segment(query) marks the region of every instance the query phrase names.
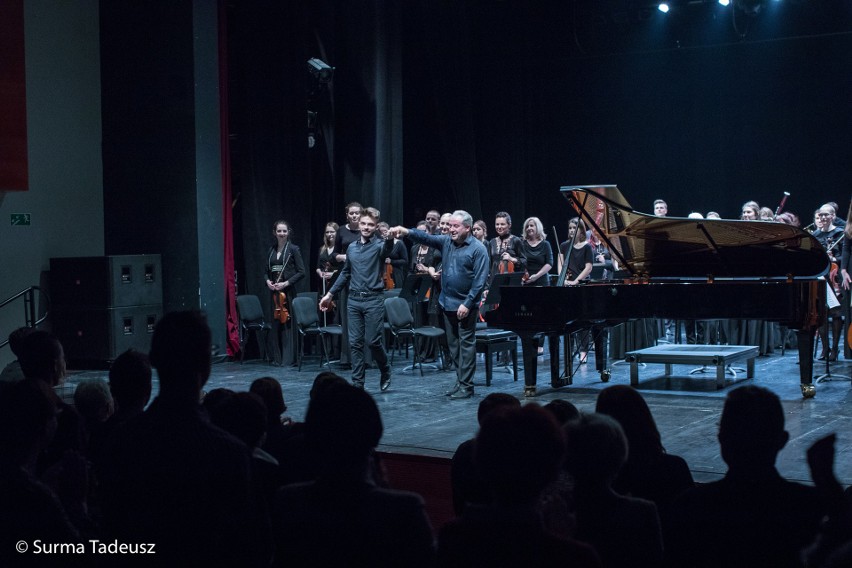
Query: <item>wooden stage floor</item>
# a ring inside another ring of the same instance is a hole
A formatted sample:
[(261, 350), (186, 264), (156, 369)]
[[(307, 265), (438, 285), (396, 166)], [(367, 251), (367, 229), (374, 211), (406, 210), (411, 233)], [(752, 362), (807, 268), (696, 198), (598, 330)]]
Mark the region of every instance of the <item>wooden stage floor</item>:
[[(737, 381), (717, 391), (713, 367), (702, 375), (689, 375), (692, 366), (674, 365), (674, 375), (663, 379), (664, 365), (649, 365), (641, 370), (639, 389), (648, 403), (660, 429), (664, 445), (669, 453), (683, 456), (697, 481), (712, 481), (724, 474), (726, 467), (720, 455), (716, 435), (720, 414), (726, 393), (736, 385), (755, 384), (772, 390), (781, 398), (786, 412), (786, 426), (792, 437), (777, 461), (779, 472), (787, 479), (810, 482), (805, 456), (806, 449), (817, 439), (831, 432), (838, 433), (836, 472), (843, 485), (852, 485), (852, 385), (847, 379), (818, 383), (814, 399), (803, 399), (799, 385), (797, 355), (793, 349), (782, 356), (778, 353), (757, 358), (755, 378), (746, 380), (741, 372)], [(451, 400), (443, 394), (454, 384), (455, 373), (426, 370), (424, 376), (402, 369), (411, 362), (397, 354), (392, 385), (385, 393), (380, 393), (378, 370), (368, 370), (366, 388), (375, 398), (382, 414), (385, 430), (379, 449), (388, 452), (451, 457), (458, 444), (474, 435), (477, 429), (476, 414), (478, 404), (487, 393), (503, 392), (542, 404), (558, 398), (568, 399), (582, 411), (593, 411), (597, 393), (608, 385), (629, 384), (629, 364), (622, 362), (613, 365), (610, 383), (602, 383), (590, 356), (590, 364), (580, 366), (572, 386), (555, 389), (550, 388), (548, 360), (539, 357), (538, 396), (531, 400), (523, 398), (523, 379), (515, 383), (509, 370), (495, 366), (492, 385), (485, 388), (484, 363), (480, 355), (477, 364), (475, 397), (464, 400)], [(297, 420), (304, 420), (310, 387), (319, 369), (317, 359), (305, 359), (302, 370), (278, 367), (257, 361), (219, 363), (214, 365), (206, 390), (223, 387), (244, 391), (257, 377), (270, 376), (280, 379), (288, 408), (287, 414)], [(105, 371), (71, 371), (66, 389), (85, 377), (106, 377)], [(831, 373), (836, 376), (852, 374), (852, 362), (832, 362)], [(349, 372), (332, 364), (330, 369), (349, 379)], [(825, 371), (825, 362), (815, 361), (815, 374)]]

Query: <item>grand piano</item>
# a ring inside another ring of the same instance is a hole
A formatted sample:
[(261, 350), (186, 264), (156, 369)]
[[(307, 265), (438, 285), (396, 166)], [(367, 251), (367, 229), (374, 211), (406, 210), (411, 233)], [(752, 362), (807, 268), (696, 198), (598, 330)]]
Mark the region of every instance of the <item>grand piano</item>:
[[(535, 387), (537, 372), (536, 351), (541, 335), (561, 335), (589, 326), (613, 325), (638, 318), (693, 319), (744, 319), (776, 321), (796, 331), (803, 398), (814, 397), (813, 356), (815, 332), (826, 318), (826, 282), (822, 277), (828, 273), (829, 261), (823, 246), (807, 232), (792, 226), (775, 222), (657, 217), (635, 211), (615, 185), (561, 187), (562, 193), (578, 216), (599, 236), (622, 271), (613, 279), (564, 288), (565, 273), (561, 274), (556, 287), (500, 287), (498, 306), (486, 315), (488, 325), (513, 331), (520, 336), (524, 357), (525, 384)], [(570, 377), (560, 376), (557, 349), (551, 349), (551, 383), (555, 388), (570, 384)]]

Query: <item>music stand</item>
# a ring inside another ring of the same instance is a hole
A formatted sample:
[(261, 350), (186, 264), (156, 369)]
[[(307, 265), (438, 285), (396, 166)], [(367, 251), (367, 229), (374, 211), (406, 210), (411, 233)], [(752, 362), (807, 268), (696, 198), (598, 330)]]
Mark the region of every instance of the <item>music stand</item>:
[[(503, 286), (522, 286), (523, 272), (513, 272), (511, 273), (502, 273), (494, 275), (488, 290), (488, 293), (482, 304), (480, 311), (482, 315), (494, 309), (498, 306), (501, 297), (499, 289)], [(505, 367), (508, 372), (509, 370), (508, 362)]]
[[(418, 305), (426, 301), (426, 295), (432, 287), (433, 280), (430, 274), (423, 274), (409, 273), (405, 277), (399, 297), (408, 301), (414, 320), (414, 327), (421, 327), (422, 323), (421, 311)], [(421, 367), (425, 366), (437, 371), (439, 366), (428, 363), (418, 363)], [(404, 367), (403, 372), (414, 369), (415, 365)], [(437, 349), (441, 349), (439, 344)]]
[(483, 303), (483, 307), (487, 307), (486, 312), (492, 310), (495, 305), (499, 304), (500, 298), (500, 286), (522, 286), (523, 273), (519, 272), (513, 272), (511, 273), (503, 273), (494, 275), (486, 298)]
[(411, 302), (423, 302), (427, 293), (430, 288), (433, 280), (429, 274), (418, 274), (410, 273), (406, 275), (399, 297)]

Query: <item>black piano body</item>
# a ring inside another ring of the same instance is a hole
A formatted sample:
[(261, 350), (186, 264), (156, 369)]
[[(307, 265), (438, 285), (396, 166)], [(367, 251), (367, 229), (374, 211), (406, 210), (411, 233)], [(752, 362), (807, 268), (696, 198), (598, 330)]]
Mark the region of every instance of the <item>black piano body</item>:
[[(692, 319), (741, 319), (774, 321), (797, 331), (802, 391), (805, 397), (814, 396), (812, 356), (815, 332), (825, 319), (827, 286), (822, 277), (830, 267), (824, 248), (808, 233), (787, 225), (762, 221), (703, 220), (655, 217), (632, 211), (615, 186), (570, 186), (562, 189), (574, 209), (610, 249), (611, 255), (626, 272), (624, 279), (564, 287), (501, 287), (499, 306), (485, 316), (490, 326), (513, 330), (522, 340), (527, 385), (535, 385), (537, 336), (566, 333), (594, 325), (612, 325), (637, 318)], [(557, 350), (551, 349), (551, 383), (560, 387)]]

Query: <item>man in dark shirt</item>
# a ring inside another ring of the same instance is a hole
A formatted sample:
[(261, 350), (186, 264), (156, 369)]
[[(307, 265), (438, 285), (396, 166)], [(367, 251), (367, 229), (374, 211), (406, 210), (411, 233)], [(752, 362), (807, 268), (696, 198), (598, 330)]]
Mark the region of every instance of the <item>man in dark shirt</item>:
[(458, 210), (451, 215), (449, 222), (449, 235), (430, 235), (420, 230), (395, 227), (389, 233), (396, 238), (409, 236), (413, 242), (426, 244), (442, 251), (441, 291), (438, 301), (444, 315), (444, 322), (451, 357), (457, 369), (457, 384), (447, 395), (454, 399), (470, 398), (473, 394), (473, 378), (476, 360), (475, 345), (476, 322), (478, 318), (478, 307), (489, 272), (488, 252), (483, 244), (471, 235), (472, 217), (466, 211)]
[(343, 269), (334, 285), (321, 299), (319, 305), (322, 311), (328, 310), (333, 296), (343, 289), (348, 290), (347, 329), (352, 361), (352, 383), (359, 388), (364, 388), (365, 375), (364, 344), (368, 344), (374, 361), (378, 364), (381, 372), (380, 388), (383, 392), (390, 386), (391, 369), (383, 343), (383, 325), (384, 317), (382, 269), (393, 248), (393, 239), (384, 240), (375, 235), (378, 220), (374, 214), (364, 211), (359, 219), (360, 237), (348, 246)]

